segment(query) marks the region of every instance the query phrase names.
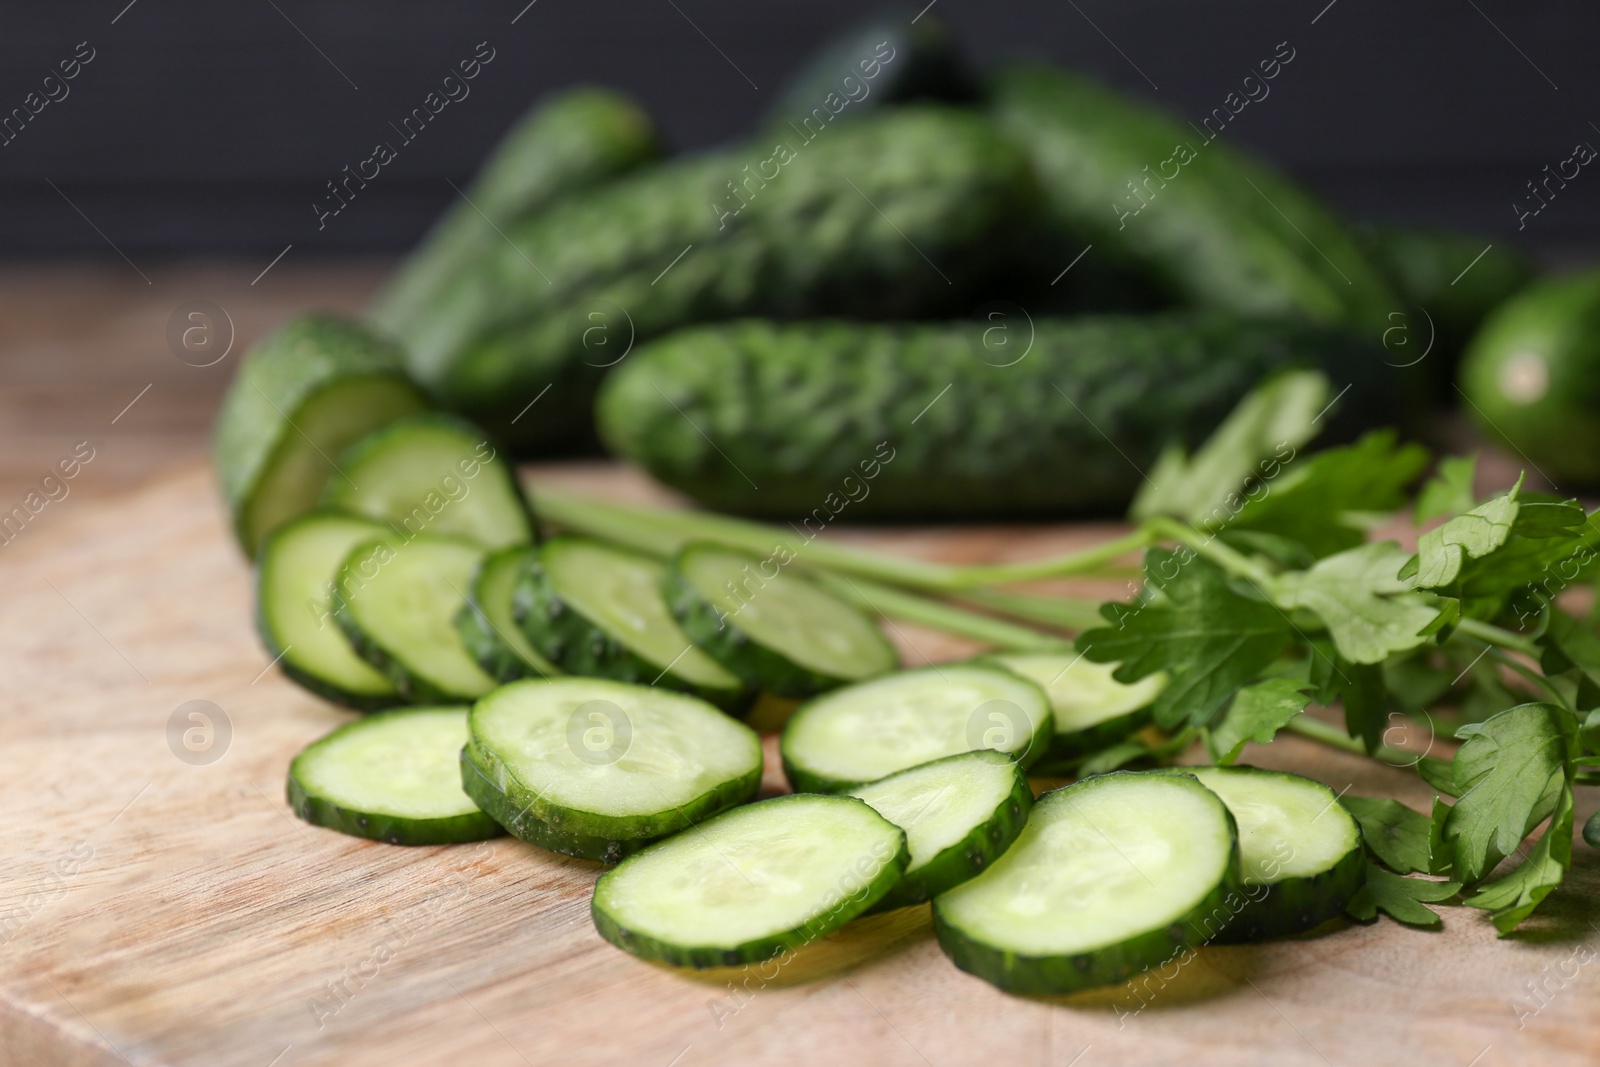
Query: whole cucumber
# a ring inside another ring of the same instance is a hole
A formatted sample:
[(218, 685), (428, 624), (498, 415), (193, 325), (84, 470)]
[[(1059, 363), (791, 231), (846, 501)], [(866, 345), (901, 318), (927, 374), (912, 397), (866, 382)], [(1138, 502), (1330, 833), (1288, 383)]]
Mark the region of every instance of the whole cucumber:
[(652, 121), (637, 104), (622, 94), (602, 88), (578, 87), (537, 103), (506, 133), (462, 196), (457, 197), (375, 300), (371, 314), (375, 325), (403, 340), (418, 323), (435, 312), (433, 302), (441, 288), (491, 243), (503, 240), (499, 232), (520, 217), (544, 207), (562, 195), (633, 169), (659, 155), (658, 139)]
[(752, 315), (800, 316), (819, 314), (909, 315), (961, 308), (965, 283), (1003, 256), (1033, 209), (1033, 178), (1023, 154), (980, 114), (905, 106), (825, 128), (808, 142), (793, 134), (766, 148), (674, 161), (563, 201), (559, 209), (530, 216), (450, 287), (448, 303), (410, 338), (410, 369), (444, 404), (465, 412), (522, 451), (572, 449), (592, 442), (592, 395), (602, 375), (637, 343), (686, 324)]
[(784, 325), (755, 320), (687, 329), (646, 345), (606, 380), (596, 407), (601, 436), (616, 454), (641, 465), (663, 482), (714, 509), (770, 517), (831, 519), (1020, 518), (1121, 510), (1168, 441), (1195, 444), (1209, 433), (1264, 374), (1284, 366), (1309, 364), (1327, 370), (1336, 390), (1349, 385), (1333, 434), (1392, 421), (1406, 397), (1381, 349), (1339, 330), (1213, 314), (1036, 320), (1030, 345), (1025, 335), (999, 346), (991, 325), (811, 323)]

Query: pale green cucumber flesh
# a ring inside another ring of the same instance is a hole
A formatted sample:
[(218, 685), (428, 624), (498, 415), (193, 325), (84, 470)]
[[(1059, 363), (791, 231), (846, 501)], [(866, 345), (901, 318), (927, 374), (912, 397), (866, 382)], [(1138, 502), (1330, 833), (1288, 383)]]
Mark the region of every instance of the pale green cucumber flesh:
[(463, 641), (485, 672), (505, 683), (525, 677), (548, 677), (562, 673), (530, 644), (514, 618), (511, 601), (516, 583), (535, 557), (537, 551), (531, 546), (512, 546), (492, 553), (483, 560), (472, 586), (469, 601), (458, 616), (457, 625)]
[(607, 940), (642, 958), (691, 967), (711, 967), (761, 961), (829, 933), (871, 906), (893, 884), (907, 861), (905, 837), (901, 830), (858, 799), (837, 796), (789, 795), (738, 808), (634, 854), (597, 881), (591, 908), (596, 927)]
[(402, 703), (400, 694), (389, 678), (358, 655), (335, 619), (333, 585), (341, 566), (353, 548), (380, 533), (378, 526), (357, 517), (313, 512), (276, 529), (262, 547), (257, 575), (258, 629), (268, 652), (291, 678), (322, 696), (365, 710)]
[(306, 821), (350, 834), (396, 844), (425, 845), (484, 839), (501, 833), (499, 826), (464, 794), (458, 769), (459, 751), (468, 739), (467, 707), (429, 707), (387, 712), (344, 725), (306, 748), (291, 763), (288, 782), (289, 805)]
[(980, 662), (993, 663), (1033, 680), (1044, 689), (1051, 705), (1054, 730), (1043, 770), (1060, 771), (1070, 768), (1079, 758), (1122, 740), (1149, 722), (1149, 707), (1167, 683), (1167, 676), (1160, 672), (1126, 685), (1111, 676), (1118, 665), (1091, 662), (1078, 653), (1002, 653), (981, 657)]
[(955, 664), (898, 673), (830, 692), (801, 705), (787, 723), (779, 746), (786, 775), (796, 791), (836, 791), (863, 784), (935, 759), (983, 748), (1003, 750), (1026, 768), (1042, 754), (1051, 730), (1051, 715), (1044, 692), (1034, 683), (1003, 669), (969, 664)]

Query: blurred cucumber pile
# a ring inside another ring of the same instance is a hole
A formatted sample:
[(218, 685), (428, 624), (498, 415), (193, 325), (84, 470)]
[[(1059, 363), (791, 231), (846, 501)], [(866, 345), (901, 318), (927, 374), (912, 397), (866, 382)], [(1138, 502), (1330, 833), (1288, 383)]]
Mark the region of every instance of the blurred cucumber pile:
[[(1600, 630), (1557, 600), (1593, 581), (1600, 528), (1576, 501), (1514, 485), (1480, 500), (1471, 456), (1441, 459), (1409, 516), (1432, 525), (1413, 552), (1369, 534), (1404, 510), (1432, 458), (1402, 433), (1449, 396), (1556, 483), (1600, 481), (1600, 279), (1537, 280), (1518, 256), (1461, 235), (1350, 226), (1284, 176), (1179, 122), (1064, 70), (1022, 66), (975, 75), (934, 20), (872, 22), (820, 56), (744, 145), (664, 160), (646, 114), (617, 94), (583, 88), (538, 105), (382, 293), (367, 323), (311, 313), (251, 351), (220, 413), (215, 460), (238, 540), (257, 565), (257, 623), (269, 656), (307, 690), (369, 715), (308, 746), (289, 768), (289, 802), (306, 821), (393, 844), (442, 844), (508, 833), (547, 850), (603, 863), (591, 910), (600, 935), (641, 958), (700, 969), (781, 959), (861, 915), (930, 902), (939, 944), (958, 967), (1017, 993), (1064, 993), (1116, 982), (1211, 943), (1299, 934), (1344, 916), (1438, 926), (1441, 901), (1485, 909), (1503, 934), (1526, 921), (1571, 866), (1575, 790), (1600, 778)], [(877, 554), (819, 537), (832, 520), (1125, 514), (1129, 533), (1057, 559), (959, 567)], [(609, 503), (547, 487), (528, 497), (513, 461), (581, 452), (598, 442), (714, 510), (791, 522)], [(1283, 731), (1418, 774), (1436, 796), (1430, 813), (1236, 762)], [(880, 620), (928, 626), (984, 647), (971, 661), (905, 670)], [(1134, 601), (1101, 604), (1014, 587), (1072, 575), (1142, 579)], [(791, 795), (761, 798), (762, 731), (773, 733)], [(1393, 726), (1425, 709), (1427, 750), (1391, 746)], [(1456, 731), (1459, 751), (1433, 755), (1435, 721)], [(1078, 779), (1037, 799), (1029, 776)], [(1305, 711), (1342, 706), (1344, 728)]]

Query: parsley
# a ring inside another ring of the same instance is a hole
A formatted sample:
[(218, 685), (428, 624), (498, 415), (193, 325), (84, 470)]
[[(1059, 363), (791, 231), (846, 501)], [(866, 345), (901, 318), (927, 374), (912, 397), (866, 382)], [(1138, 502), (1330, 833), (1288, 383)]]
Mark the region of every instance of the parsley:
[(1310, 700), (1304, 684), (1293, 679), (1276, 678), (1240, 689), (1221, 721), (1207, 735), (1207, 745), (1215, 763), (1226, 766), (1235, 762), (1246, 744), (1252, 740), (1262, 744), (1272, 742), (1277, 731), (1304, 709)]
[(1431, 871), (1433, 821), (1396, 800), (1347, 795), (1341, 801), (1359, 823), (1364, 841), (1368, 849), (1389, 868), (1400, 874)]
[(1372, 921), (1380, 910), (1399, 922), (1426, 928), (1436, 928), (1442, 925), (1441, 917), (1425, 904), (1446, 901), (1461, 890), (1461, 884), (1450, 880), (1438, 882), (1395, 874), (1369, 863), (1365, 882), (1352, 898), (1347, 908), (1348, 914), (1361, 921)]

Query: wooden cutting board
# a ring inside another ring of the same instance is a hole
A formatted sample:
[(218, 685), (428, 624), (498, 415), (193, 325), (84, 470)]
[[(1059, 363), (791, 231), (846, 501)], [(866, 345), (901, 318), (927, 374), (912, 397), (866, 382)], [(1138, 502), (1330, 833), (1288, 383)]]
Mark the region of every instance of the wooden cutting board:
[[(5, 704), (0, 749), (4, 970), (0, 985), (0, 1033), (6, 1065), (133, 1064), (276, 1067), (426, 1064), (639, 1065), (858, 1063), (880, 1065), (1341, 1064), (1593, 1064), (1600, 1046), (1600, 976), (1591, 924), (1600, 916), (1600, 864), (1581, 846), (1571, 878), (1518, 937), (1499, 941), (1480, 912), (1449, 908), (1443, 933), (1339, 923), (1316, 936), (1256, 946), (1210, 948), (1166, 978), (1055, 1001), (1014, 998), (956, 970), (937, 950), (924, 908), (860, 922), (782, 968), (695, 975), (643, 964), (603, 943), (588, 922), (588, 897), (598, 869), (506, 838), (476, 846), (410, 849), (363, 842), (299, 823), (283, 801), (285, 767), (296, 750), (350, 716), (291, 685), (267, 663), (251, 631), (251, 573), (225, 534), (208, 472), (196, 467), (132, 495), (60, 515), (50, 537), (0, 551), (0, 668)], [(1094, 530), (1036, 527), (897, 531), (869, 538), (883, 547), (948, 559), (1013, 558), (1081, 544)], [(1359, 794), (1391, 791), (1421, 806), (1429, 799), (1415, 778), (1288, 737), (1246, 758), (1303, 772)], [(175, 709), (199, 699), (221, 708), (204, 764), (168, 733)], [(966, 654), (968, 647), (907, 626), (895, 632), (909, 663)], [(618, 492), (633, 482), (593, 467), (568, 469), (564, 479)]]

